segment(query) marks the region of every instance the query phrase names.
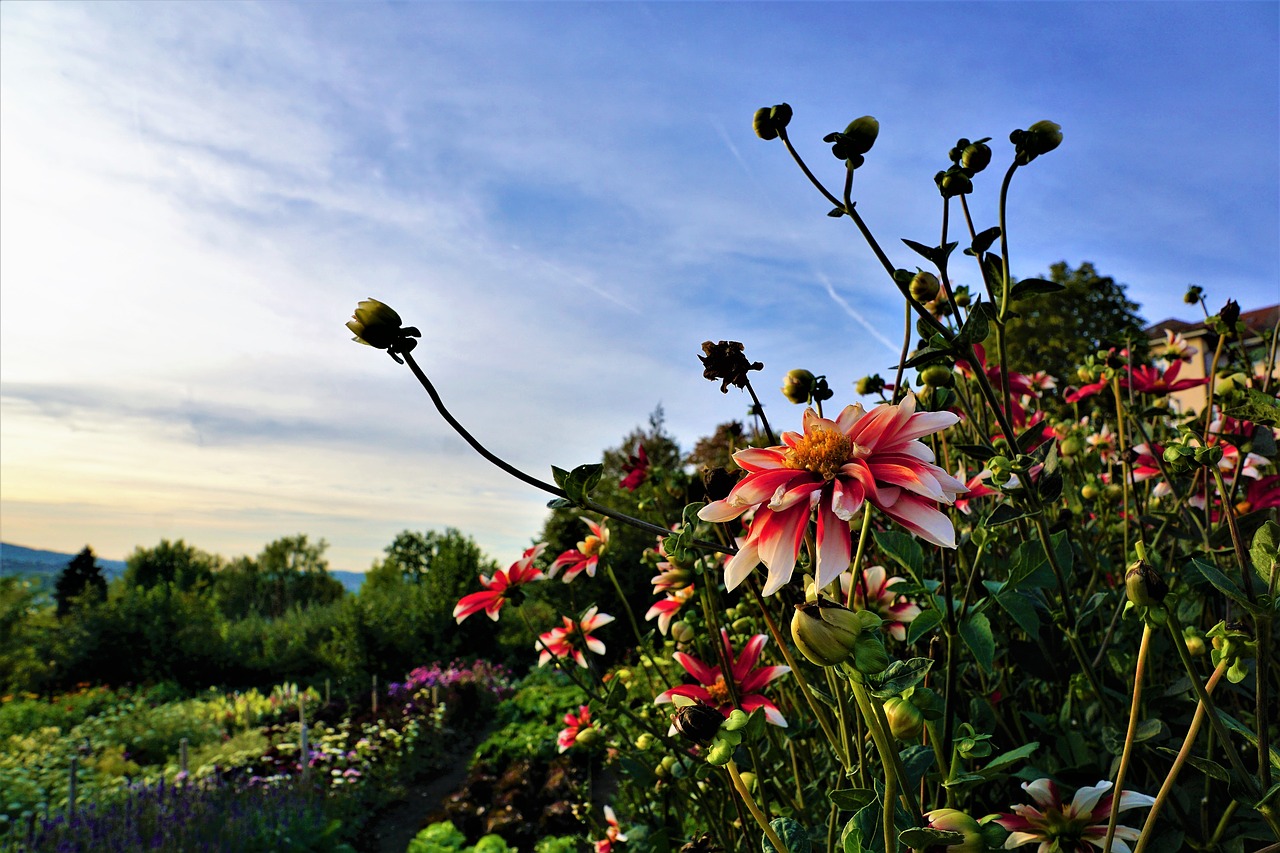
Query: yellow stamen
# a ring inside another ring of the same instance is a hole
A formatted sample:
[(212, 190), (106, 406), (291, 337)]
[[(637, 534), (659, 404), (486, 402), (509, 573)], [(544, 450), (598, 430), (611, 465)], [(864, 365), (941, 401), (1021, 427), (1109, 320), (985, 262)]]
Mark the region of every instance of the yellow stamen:
[(837, 430), (819, 427), (807, 432), (794, 448), (789, 449), (785, 455), (785, 464), (790, 468), (808, 470), (821, 476), (825, 480), (833, 480), (837, 475), (841, 467), (848, 462), (853, 454), (854, 447), (849, 437)]
[(599, 552), (601, 546), (601, 542), (600, 538), (594, 535), (588, 535), (585, 540), (578, 543), (578, 548), (579, 552), (588, 557), (592, 556)]
[(726, 684), (723, 676), (719, 676), (714, 684), (705, 686), (713, 701), (712, 704), (718, 706), (730, 703), (732, 700), (728, 686)]

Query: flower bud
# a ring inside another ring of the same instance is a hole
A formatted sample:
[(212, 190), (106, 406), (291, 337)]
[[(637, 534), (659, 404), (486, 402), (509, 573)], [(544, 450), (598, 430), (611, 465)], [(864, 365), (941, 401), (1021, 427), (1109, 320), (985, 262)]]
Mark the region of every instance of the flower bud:
[(858, 395), (865, 395), (878, 394), (885, 388), (885, 381), (878, 375), (860, 377), (855, 384), (855, 390)]
[(396, 360), (401, 361), (396, 354), (410, 352), (417, 344), (416, 338), (421, 337), (421, 333), (414, 327), (402, 327), (400, 315), (389, 307), (375, 298), (359, 302), (352, 319), (346, 323), (347, 328), (354, 334), (354, 341), (380, 349), (388, 350)]
[(1137, 607), (1145, 607), (1162, 602), (1168, 593), (1168, 587), (1156, 570), (1141, 558), (1129, 567), (1125, 576), (1126, 593), (1129, 601)]
[(923, 715), (919, 708), (903, 697), (897, 696), (886, 700), (884, 704), (884, 711), (891, 731), (895, 738), (904, 741), (912, 740), (918, 737), (923, 727)]
[(1078, 455), (1084, 450), (1084, 443), (1078, 436), (1069, 436), (1060, 443), (1059, 448), (1059, 454), (1064, 457), (1070, 457)]
[(796, 605), (791, 625), (791, 633), (797, 647), (808, 660), (819, 666), (834, 666), (846, 660), (853, 652), (855, 643), (861, 631), (861, 622), (855, 612), (825, 598), (820, 598), (815, 601)]
[(932, 387), (952, 387), (954, 383), (954, 373), (948, 366), (941, 364), (934, 364), (923, 369), (920, 373), (921, 379), (925, 385)]
[(912, 279), (909, 286), (911, 297), (922, 304), (931, 301), (938, 295), (940, 288), (940, 283), (937, 277), (928, 271), (920, 270)]
[(1016, 149), (1015, 162), (1019, 165), (1026, 165), (1040, 155), (1053, 150), (1059, 146), (1063, 138), (1060, 125), (1047, 120), (1037, 122), (1025, 130), (1014, 130), (1010, 136), (1010, 141), (1014, 143)]
[(972, 175), (981, 172), (989, 165), (992, 155), (991, 149), (982, 140), (967, 145), (963, 150), (960, 156), (960, 165)]
[(654, 735), (646, 732), (638, 736), (635, 742), (635, 747), (640, 750), (647, 750), (652, 746), (655, 741)]
[(742, 771), (739, 775), (741, 780), (749, 791), (754, 791), (757, 783), (757, 778), (754, 773), (747, 771)]
[(735, 633), (747, 633), (753, 629), (753, 620), (749, 617), (741, 617), (730, 624)]
[(982, 827), (974, 818), (963, 812), (948, 808), (941, 808), (928, 812), (924, 815), (930, 828), (960, 833), (965, 839), (961, 844), (948, 845), (944, 848), (947, 853), (983, 853), (987, 848), (982, 833)]
[(962, 308), (970, 306), (971, 296), (968, 285), (956, 288), (953, 293), (954, 305)]
[(778, 138), (780, 130), (786, 127), (792, 116), (792, 109), (785, 103), (769, 107), (763, 107), (757, 110), (753, 117), (753, 129), (758, 137), (765, 140), (770, 140)]
[(1108, 500), (1113, 502), (1123, 499), (1123, 486), (1117, 483), (1111, 483), (1106, 485), (1104, 492), (1104, 497)]
[(796, 404), (804, 404), (810, 400), (814, 387), (815, 376), (810, 371), (803, 369), (794, 369), (787, 373), (781, 391), (784, 397), (789, 401)]
[(701, 701), (694, 704), (680, 707), (673, 716), (673, 725), (681, 735), (698, 745), (705, 746), (712, 740), (720, 729), (724, 719), (720, 711)]
[(865, 154), (871, 150), (878, 135), (879, 129), (879, 122), (873, 116), (862, 116), (851, 122), (846, 128), (843, 135), (843, 141), (854, 154)]
[(1081, 496), (1086, 500), (1093, 500), (1097, 498), (1099, 494), (1099, 490), (1096, 484), (1092, 483), (1086, 483), (1081, 489)]
[(597, 728), (593, 727), (589, 727), (581, 730), (577, 734), (574, 741), (577, 746), (589, 747), (594, 744), (600, 742), (601, 734)]
[(1229, 326), (1234, 326), (1240, 315), (1240, 306), (1235, 300), (1229, 299), (1219, 313), (1219, 317), (1223, 323)]
[(973, 189), (972, 182), (969, 175), (960, 167), (953, 167), (945, 171), (938, 172), (935, 176), (935, 182), (943, 198), (950, 198), (971, 193)]
[(694, 630), (686, 621), (678, 621), (671, 626), (671, 636), (676, 642), (683, 643), (693, 642), (695, 635)]
[(1184, 303), (1192, 305), (1197, 304), (1203, 298), (1203, 290), (1202, 286), (1191, 284), (1184, 295)]
[(1188, 651), (1191, 656), (1196, 657), (1204, 655), (1207, 649), (1204, 636), (1196, 629), (1192, 625), (1184, 629), (1183, 636), (1184, 642)]

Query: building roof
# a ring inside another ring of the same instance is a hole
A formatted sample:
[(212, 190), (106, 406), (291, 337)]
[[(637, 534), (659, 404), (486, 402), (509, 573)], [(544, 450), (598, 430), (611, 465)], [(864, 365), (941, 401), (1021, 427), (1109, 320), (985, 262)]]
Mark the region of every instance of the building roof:
[[(1265, 330), (1275, 328), (1280, 321), (1280, 304), (1273, 305), (1241, 312), (1240, 319), (1252, 334), (1258, 335)], [(1162, 337), (1168, 329), (1185, 337), (1197, 337), (1209, 332), (1204, 321), (1190, 322), (1171, 318), (1159, 322), (1145, 329), (1148, 338)]]

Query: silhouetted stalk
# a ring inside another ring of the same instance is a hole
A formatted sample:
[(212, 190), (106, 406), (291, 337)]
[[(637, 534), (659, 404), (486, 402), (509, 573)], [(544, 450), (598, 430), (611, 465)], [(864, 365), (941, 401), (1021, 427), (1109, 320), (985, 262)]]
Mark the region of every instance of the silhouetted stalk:
[(1106, 835), (1101, 849), (1105, 851), (1110, 850), (1115, 833), (1123, 792), (1123, 785), (1130, 761), (1139, 718), (1142, 683), (1144, 678), (1152, 631), (1150, 623), (1144, 622), (1135, 668), (1133, 694), (1127, 731), (1114, 786)]

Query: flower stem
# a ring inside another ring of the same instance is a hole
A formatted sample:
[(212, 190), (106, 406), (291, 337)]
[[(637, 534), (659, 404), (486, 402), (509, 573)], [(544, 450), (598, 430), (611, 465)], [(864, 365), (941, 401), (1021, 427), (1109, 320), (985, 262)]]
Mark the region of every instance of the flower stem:
[[(1202, 702), (1197, 704), (1197, 709), (1185, 737), (1184, 742), (1153, 804), (1141, 831), (1139, 841), (1132, 853), (1144, 853), (1154, 833), (1154, 829), (1158, 816), (1171, 792), (1175, 781), (1190, 755), (1206, 714), (1206, 706)], [(1211, 693), (1228, 667), (1228, 662), (1224, 659), (1215, 669), (1205, 688), (1206, 693)]]
[(765, 816), (760, 810), (745, 783), (742, 779), (734, 761), (730, 760), (725, 766), (735, 788), (744, 803), (763, 831), (765, 835), (778, 853), (790, 853), (789, 849), (776, 833)]
[(1104, 851), (1110, 850), (1112, 841), (1115, 835), (1123, 792), (1123, 784), (1130, 760), (1140, 712), (1140, 703), (1142, 686), (1152, 631), (1150, 623), (1144, 622), (1144, 626), (1135, 667), (1133, 695), (1127, 732), (1114, 786), (1106, 835), (1102, 847)]

